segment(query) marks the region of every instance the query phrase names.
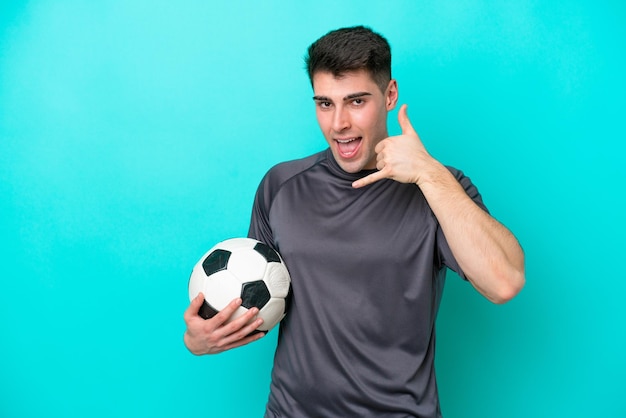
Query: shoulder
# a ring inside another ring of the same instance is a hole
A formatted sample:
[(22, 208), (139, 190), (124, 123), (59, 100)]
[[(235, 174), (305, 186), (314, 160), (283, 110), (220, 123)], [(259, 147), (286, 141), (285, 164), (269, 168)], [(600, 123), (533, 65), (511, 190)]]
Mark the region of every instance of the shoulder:
[(269, 169), (261, 181), (258, 187), (255, 199), (255, 204), (268, 210), (274, 199), (282, 188), (286, 184), (292, 179), (306, 172), (317, 165), (326, 161), (327, 155), (326, 151), (322, 151), (304, 158), (283, 162), (276, 165)]
[(322, 151), (306, 157), (299, 159), (282, 162), (270, 168), (264, 177), (261, 184), (266, 187), (279, 187), (290, 179), (298, 175), (307, 171), (316, 165), (326, 160), (327, 156), (326, 151)]
[(486, 211), (488, 211), (485, 205), (484, 205), (482, 197), (476, 186), (468, 176), (462, 171), (454, 167), (450, 166), (445, 166), (452, 174), (461, 185), (470, 198), (475, 201), (478, 205)]
[(467, 189), (468, 186), (473, 186), (473, 184), (471, 180), (463, 171), (452, 166), (445, 165), (446, 169), (447, 168), (457, 181), (463, 185), (463, 187)]
[(460, 180), (467, 177), (465, 175), (461, 170), (457, 168), (452, 166), (447, 165), (445, 166), (457, 180)]

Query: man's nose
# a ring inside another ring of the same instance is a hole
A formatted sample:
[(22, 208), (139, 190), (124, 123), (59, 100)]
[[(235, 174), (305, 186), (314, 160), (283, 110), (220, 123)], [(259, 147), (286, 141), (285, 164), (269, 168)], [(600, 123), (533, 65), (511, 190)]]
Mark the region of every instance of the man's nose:
[(336, 132), (341, 132), (350, 127), (350, 120), (349, 115), (347, 111), (341, 107), (336, 107), (333, 117), (333, 130)]

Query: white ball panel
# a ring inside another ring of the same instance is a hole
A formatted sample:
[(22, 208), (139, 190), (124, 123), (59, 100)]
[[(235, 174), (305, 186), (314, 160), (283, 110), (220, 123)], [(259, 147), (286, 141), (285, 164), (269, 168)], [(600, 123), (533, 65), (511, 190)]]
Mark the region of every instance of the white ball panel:
[(284, 316), (285, 306), (285, 299), (272, 298), (259, 312), (259, 316), (263, 318), (264, 320), (263, 324), (257, 329), (263, 331), (267, 331), (272, 328), (282, 320)]
[(264, 281), (265, 281), (272, 297), (285, 298), (288, 293), (290, 285), (290, 276), (284, 264), (276, 263), (268, 263), (266, 270)]
[(234, 299), (240, 296), (241, 292), (241, 284), (234, 278), (230, 272), (226, 270), (227, 271), (220, 271), (207, 278), (202, 282), (201, 289), (205, 296), (206, 301), (217, 310), (221, 310)]
[(233, 274), (241, 283), (257, 280), (262, 280), (265, 273), (267, 263), (263, 256), (252, 249), (240, 249), (233, 252), (229, 259), (227, 270)]
[(201, 265), (199, 262), (194, 268), (190, 277), (188, 287), (190, 301), (191, 300), (196, 297), (201, 290), (202, 282), (206, 279), (206, 275), (203, 270)]

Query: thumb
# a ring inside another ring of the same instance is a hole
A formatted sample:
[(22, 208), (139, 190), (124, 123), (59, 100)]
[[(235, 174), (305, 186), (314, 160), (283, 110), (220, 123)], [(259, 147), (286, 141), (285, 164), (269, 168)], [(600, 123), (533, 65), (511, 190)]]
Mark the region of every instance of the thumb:
[(412, 125), (408, 117), (407, 110), (408, 105), (403, 104), (400, 109), (398, 115), (398, 119), (401, 129), (403, 135), (417, 135), (417, 134)]
[(194, 307), (197, 306), (199, 306), (198, 307), (202, 305), (205, 299), (204, 294), (201, 292), (199, 292), (196, 296), (191, 302), (191, 303)]
[(185, 318), (187, 319), (198, 315), (199, 310), (203, 303), (205, 299), (203, 293), (200, 292), (197, 296), (192, 299), (185, 313)]

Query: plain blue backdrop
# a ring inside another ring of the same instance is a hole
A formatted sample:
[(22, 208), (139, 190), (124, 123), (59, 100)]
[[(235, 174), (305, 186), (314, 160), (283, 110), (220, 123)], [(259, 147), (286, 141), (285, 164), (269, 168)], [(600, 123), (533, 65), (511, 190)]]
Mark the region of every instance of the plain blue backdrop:
[[(279, 161), (302, 157), (326, 147), (315, 121), (312, 92), (301, 61), (307, 46), (324, 33), (341, 26), (366, 24), (385, 35), (393, 46), (393, 75), (399, 80), (401, 103), (409, 103), (409, 116), (431, 154), (443, 162), (463, 169), (478, 186), (491, 212), (516, 233), (527, 254), (527, 286), (515, 300), (504, 306), (492, 305), (456, 276), (450, 273), (438, 320), (437, 367), (443, 412), (447, 418), (558, 417), (625, 417), (624, 387), (626, 340), (625, 277), (623, 272), (626, 90), (626, 9), (619, 1), (456, 1), (264, 2), (70, 1), (5, 1), (0, 8), (0, 259), (2, 263), (0, 305), (0, 417), (260, 417), (264, 410), (277, 331), (251, 346), (212, 357), (193, 357), (182, 344), (189, 272), (199, 257), (218, 240), (246, 234), (254, 191), (264, 172)], [(395, 110), (390, 116), (391, 132), (398, 133)]]

